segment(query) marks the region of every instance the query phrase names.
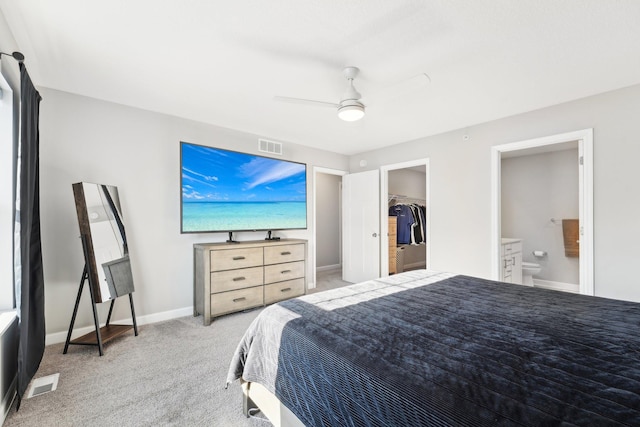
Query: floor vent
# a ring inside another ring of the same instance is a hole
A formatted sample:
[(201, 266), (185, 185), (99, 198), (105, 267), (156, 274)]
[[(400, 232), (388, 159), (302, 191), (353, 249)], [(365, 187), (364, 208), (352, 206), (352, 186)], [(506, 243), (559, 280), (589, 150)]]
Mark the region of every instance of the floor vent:
[(278, 142), (271, 141), (263, 139), (258, 139), (258, 147), (259, 151), (272, 154), (282, 155), (283, 151), (282, 150), (282, 143)]
[(35, 397), (56, 390), (59, 377), (59, 373), (55, 374), (33, 380), (30, 388), (27, 394), (27, 398)]

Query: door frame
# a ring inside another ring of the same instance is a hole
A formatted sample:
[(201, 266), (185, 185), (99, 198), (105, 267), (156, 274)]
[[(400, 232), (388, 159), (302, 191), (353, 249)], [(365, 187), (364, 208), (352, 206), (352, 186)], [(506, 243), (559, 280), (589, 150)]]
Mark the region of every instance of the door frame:
[[(317, 259), (316, 261), (317, 249), (316, 247), (317, 243), (317, 212), (316, 195), (317, 191), (316, 182), (317, 182), (316, 178), (318, 174), (324, 174), (342, 176), (346, 175), (350, 172), (342, 170), (313, 166), (313, 171), (312, 204), (312, 213), (313, 217), (312, 228), (313, 242), (309, 242), (309, 246), (311, 271), (311, 277), (312, 281), (308, 282), (307, 286), (310, 290), (316, 287), (317, 279), (316, 274), (317, 270)], [(340, 238), (340, 264), (343, 265), (342, 242), (342, 230), (339, 228)], [(342, 219), (342, 205), (340, 208), (340, 214)], [(339, 225), (341, 227), (342, 220), (341, 218)], [(340, 194), (340, 203), (342, 203), (341, 198)]]
[(430, 189), (430, 175), (429, 158), (422, 158), (404, 162), (380, 166), (380, 199), (381, 217), (380, 232), (381, 236), (380, 253), (380, 263), (381, 267), (380, 272), (381, 277), (387, 277), (389, 274), (388, 258), (389, 254), (388, 247), (388, 221), (382, 219), (388, 218), (388, 172), (392, 170), (404, 169), (419, 166), (425, 166), (425, 186), (426, 192), (425, 196), (426, 212), (425, 224), (427, 232), (425, 246), (426, 244), (426, 265), (428, 269), (431, 264), (430, 260), (431, 250), (430, 204), (429, 201), (431, 192)]
[(580, 255), (579, 259), (580, 293), (587, 295), (594, 295), (595, 291), (594, 287), (593, 210), (593, 128), (581, 130), (527, 140), (504, 144), (491, 147), (491, 167), (492, 189), (491, 201), (492, 207), (492, 219), (491, 230), (492, 234), (491, 269), (493, 280), (500, 280), (500, 260), (501, 224), (501, 157), (502, 153), (575, 141), (579, 141), (579, 156), (582, 160), (579, 170), (579, 205), (580, 237)]

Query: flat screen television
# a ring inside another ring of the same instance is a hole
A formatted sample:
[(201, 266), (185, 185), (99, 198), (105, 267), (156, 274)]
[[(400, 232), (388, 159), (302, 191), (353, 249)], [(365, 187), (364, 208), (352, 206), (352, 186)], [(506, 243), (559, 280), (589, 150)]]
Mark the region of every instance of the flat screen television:
[(188, 143), (181, 141), (181, 233), (191, 233), (307, 229), (307, 201), (306, 164)]

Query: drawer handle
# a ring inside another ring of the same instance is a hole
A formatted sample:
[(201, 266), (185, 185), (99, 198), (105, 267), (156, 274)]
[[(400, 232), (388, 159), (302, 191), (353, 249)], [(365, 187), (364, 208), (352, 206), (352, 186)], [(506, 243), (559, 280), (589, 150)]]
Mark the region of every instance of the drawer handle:
[(240, 302), (246, 300), (246, 297), (239, 297), (241, 298), (237, 298), (233, 299), (233, 302)]
[(280, 290), (282, 291), (280, 292), (286, 292), (291, 291), (291, 288), (285, 288)]
[(241, 276), (242, 277), (237, 277), (233, 278), (233, 280), (234, 282), (246, 280), (246, 278)]
[(289, 251), (284, 251), (286, 252), (281, 252), (281, 255), (291, 255), (291, 252)]
[(281, 274), (284, 274), (291, 273), (291, 270), (285, 270), (281, 271)]
[(243, 260), (246, 258), (243, 256), (237, 256), (233, 257), (233, 260)]

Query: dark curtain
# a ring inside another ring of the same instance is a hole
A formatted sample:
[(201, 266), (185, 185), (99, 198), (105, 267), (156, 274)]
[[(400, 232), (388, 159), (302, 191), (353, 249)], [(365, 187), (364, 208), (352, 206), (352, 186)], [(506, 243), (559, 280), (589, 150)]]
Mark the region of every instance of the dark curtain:
[(39, 181), (39, 107), (41, 96), (33, 85), (24, 64), (20, 62), (21, 82), (20, 147), (19, 186), (20, 203), (19, 207), (21, 274), (19, 310), (20, 326), (20, 334), (18, 354), (18, 403), (22, 397), (29, 383), (35, 374), (41, 362), (45, 346), (44, 287), (40, 224)]

